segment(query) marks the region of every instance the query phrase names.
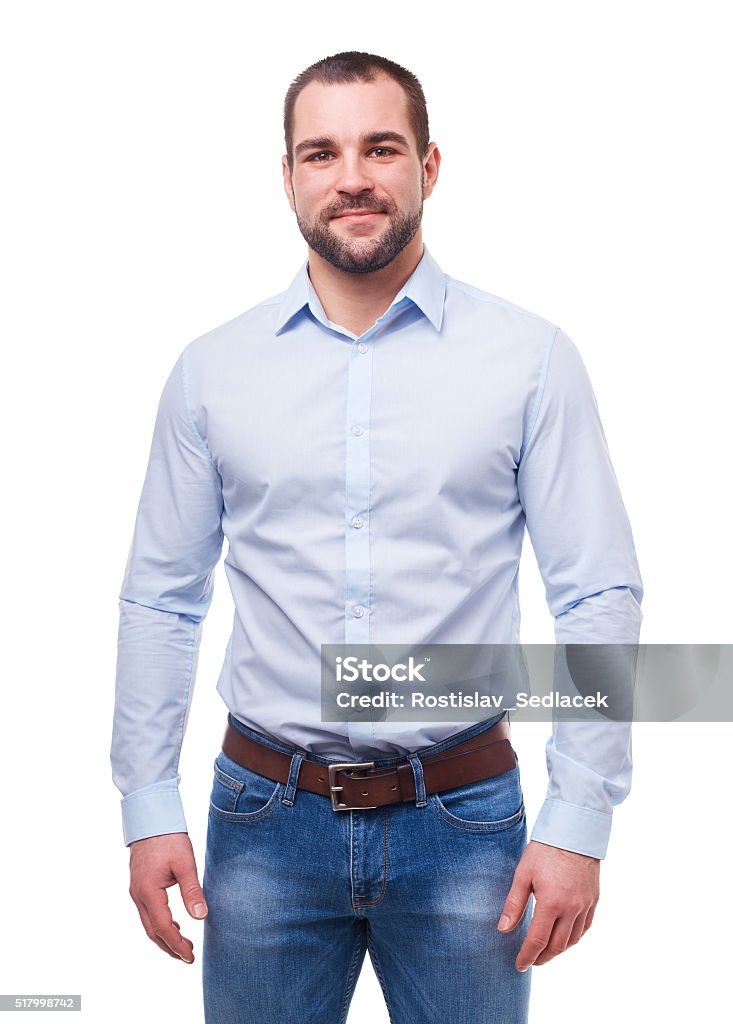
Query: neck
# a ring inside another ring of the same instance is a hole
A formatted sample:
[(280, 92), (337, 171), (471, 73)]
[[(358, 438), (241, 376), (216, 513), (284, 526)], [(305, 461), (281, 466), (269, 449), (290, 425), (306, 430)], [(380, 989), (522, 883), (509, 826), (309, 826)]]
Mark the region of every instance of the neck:
[(345, 272), (337, 269), (309, 248), (309, 277), (328, 318), (358, 336), (366, 332), (389, 307), (395, 297), (414, 271), (423, 255), (423, 244), (420, 229), (414, 238), (390, 264), (380, 270), (363, 274)]

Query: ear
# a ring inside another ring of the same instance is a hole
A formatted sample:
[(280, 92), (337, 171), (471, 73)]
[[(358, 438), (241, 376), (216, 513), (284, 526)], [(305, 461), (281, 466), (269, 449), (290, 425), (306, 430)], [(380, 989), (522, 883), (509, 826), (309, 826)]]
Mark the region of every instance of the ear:
[(283, 155), (282, 160), (283, 180), (284, 188), (291, 210), (295, 213), (295, 207), (294, 194), (292, 182), (292, 175), (288, 164), (287, 155)]
[(423, 198), (428, 198), (431, 194), (437, 182), (441, 160), (441, 155), (436, 144), (432, 142), (428, 146), (428, 151), (423, 161), (424, 175)]

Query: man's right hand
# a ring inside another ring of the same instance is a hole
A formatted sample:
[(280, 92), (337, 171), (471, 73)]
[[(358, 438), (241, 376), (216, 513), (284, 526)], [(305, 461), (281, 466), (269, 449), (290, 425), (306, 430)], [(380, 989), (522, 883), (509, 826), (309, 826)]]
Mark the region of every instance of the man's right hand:
[(185, 908), (194, 919), (203, 919), (208, 912), (203, 891), (199, 883), (193, 849), (187, 832), (155, 836), (133, 842), (130, 846), (130, 894), (136, 906), (148, 937), (165, 952), (174, 958), (190, 963), (194, 961), (192, 941), (181, 935), (179, 923), (172, 919), (166, 889), (178, 883)]

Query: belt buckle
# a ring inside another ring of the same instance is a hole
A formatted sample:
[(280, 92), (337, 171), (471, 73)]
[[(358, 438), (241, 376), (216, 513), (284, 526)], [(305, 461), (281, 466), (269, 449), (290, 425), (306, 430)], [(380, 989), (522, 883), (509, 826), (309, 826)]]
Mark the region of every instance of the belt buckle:
[(328, 771), (331, 802), (333, 811), (358, 810), (376, 809), (376, 805), (360, 807), (352, 807), (340, 802), (337, 793), (343, 790), (343, 787), (336, 785), (336, 772), (346, 769), (367, 769), (375, 767), (374, 762), (363, 762), (361, 763), (336, 763), (327, 765)]

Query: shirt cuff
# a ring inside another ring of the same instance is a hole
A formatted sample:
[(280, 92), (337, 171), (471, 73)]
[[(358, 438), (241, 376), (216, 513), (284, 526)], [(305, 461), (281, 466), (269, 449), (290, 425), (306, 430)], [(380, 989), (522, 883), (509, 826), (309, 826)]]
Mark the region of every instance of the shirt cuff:
[(175, 778), (152, 784), (128, 794), (121, 801), (124, 844), (128, 847), (132, 842), (153, 836), (188, 831), (178, 787), (180, 775)]
[(530, 841), (535, 841), (602, 860), (606, 854), (611, 830), (612, 814), (606, 812), (584, 807), (553, 798), (547, 798), (543, 804), (530, 837)]

